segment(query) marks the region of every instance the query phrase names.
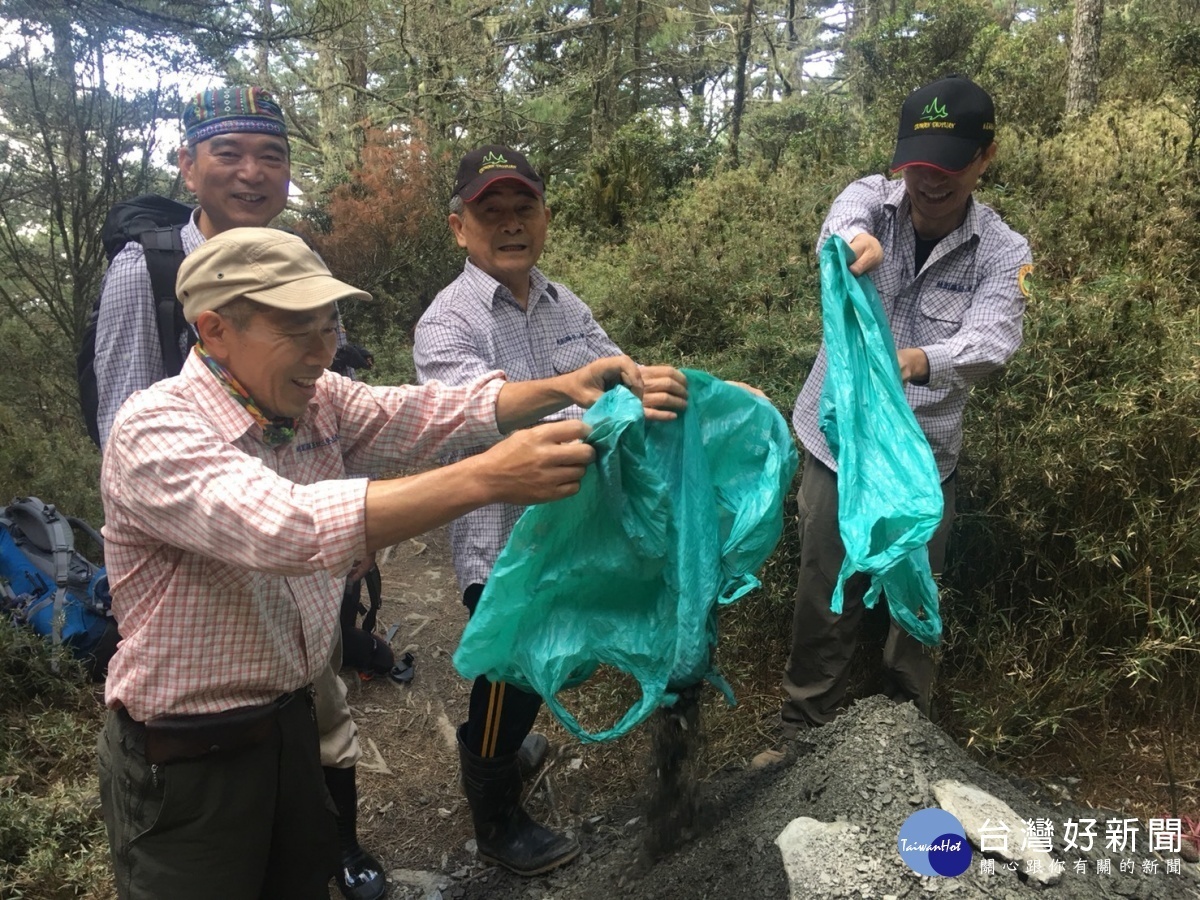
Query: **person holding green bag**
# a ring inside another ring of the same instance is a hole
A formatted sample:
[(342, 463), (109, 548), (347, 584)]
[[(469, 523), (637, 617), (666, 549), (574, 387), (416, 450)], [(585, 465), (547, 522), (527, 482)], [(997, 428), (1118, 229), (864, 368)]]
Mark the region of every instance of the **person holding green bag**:
[[(852, 183), (835, 200), (819, 234), (818, 252), (834, 234), (846, 242), (853, 255), (850, 274), (871, 275), (888, 321), (907, 402), (930, 445), (941, 481), (944, 502), (942, 520), (927, 547), (933, 573), (941, 571), (954, 510), (956, 465), (962, 441), (962, 414), (972, 384), (1002, 366), (1020, 345), (1031, 254), (1026, 240), (1005, 225), (997, 213), (972, 198), (977, 182), (996, 156), (994, 105), (987, 92), (962, 75), (951, 75), (914, 90), (903, 103), (892, 171), (904, 174), (899, 182), (877, 174)], [(837, 460), (820, 425), (820, 403), (828, 369), (824, 343), (794, 406), (792, 422), (805, 453), (798, 500), (801, 553), (790, 654), (784, 675), (780, 726), (785, 738), (832, 720), (844, 704), (869, 578), (860, 572), (846, 581), (842, 613), (830, 612), (831, 599), (845, 553), (838, 523), (839, 477)], [(892, 618), (884, 651), (886, 694), (898, 701), (912, 701), (928, 715), (934, 670), (932, 653)]]
[[(504, 145), (486, 145), (468, 152), (460, 162), (450, 203), (449, 224), (459, 246), (468, 251), (463, 273), (438, 294), (417, 325), (414, 337), (414, 358), (420, 383), (468, 384), (481, 373), (501, 369), (511, 382), (563, 376), (599, 358), (621, 353), (581, 300), (564, 285), (551, 282), (537, 267), (552, 214), (544, 199), (544, 182), (522, 154)], [(472, 812), (480, 857), (522, 875), (535, 875), (566, 863), (580, 853), (578, 841), (535, 822), (521, 807), (522, 776), (518, 754), (543, 703), (538, 695), (480, 676), (473, 684), (467, 721), (458, 730), (464, 789)], [(450, 531), (453, 559), (464, 603), (473, 614), (485, 583), (524, 507), (495, 503), (453, 521)], [(646, 418), (673, 418), (687, 403), (687, 383), (682, 373), (666, 365), (642, 367)], [(576, 406), (548, 418), (579, 418), (583, 412)], [(466, 455), (486, 449), (482, 444)]]

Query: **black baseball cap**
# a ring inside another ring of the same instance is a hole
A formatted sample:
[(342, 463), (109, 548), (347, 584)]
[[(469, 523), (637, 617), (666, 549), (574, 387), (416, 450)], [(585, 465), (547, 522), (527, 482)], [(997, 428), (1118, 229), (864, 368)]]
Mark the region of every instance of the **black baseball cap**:
[(949, 172), (957, 172), (967, 167), (980, 149), (988, 146), (994, 141), (995, 117), (993, 101), (988, 93), (965, 76), (955, 74), (942, 78), (912, 92), (902, 104), (897, 142), (891, 169), (895, 172), (912, 165), (930, 166)]
[(459, 164), (452, 196), (460, 196), (466, 203), (477, 198), (488, 185), (501, 180), (513, 180), (522, 183), (541, 197), (544, 193), (544, 182), (521, 153), (503, 145), (485, 145), (467, 153)]

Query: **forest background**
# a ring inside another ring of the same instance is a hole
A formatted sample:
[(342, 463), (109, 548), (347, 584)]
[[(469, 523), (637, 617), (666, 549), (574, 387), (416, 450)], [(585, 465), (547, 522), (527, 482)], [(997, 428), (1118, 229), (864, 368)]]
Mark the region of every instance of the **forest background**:
[[(637, 359), (696, 367), (760, 386), (786, 415), (821, 339), (814, 241), (828, 204), (852, 178), (886, 170), (903, 95), (935, 76), (962, 71), (992, 91), (998, 111), (1000, 151), (978, 194), (1031, 242), (1036, 266), (1023, 346), (1005, 372), (977, 388), (967, 413), (956, 528), (942, 591), (948, 619), (935, 719), (988, 762), (1026, 776), (1073, 775), (1093, 802), (1129, 802), (1144, 815), (1197, 815), (1200, 588), (1200, 3), (1190, 0), (1039, 2), (1012, 0), (801, 0), (518, 2), (359, 0), (77, 0), (69, 4), (0, 0), (0, 500), (31, 493), (98, 524), (98, 457), (79, 416), (73, 358), (105, 268), (99, 226), (114, 201), (151, 191), (184, 197), (173, 160), (181, 75), (269, 86), (290, 116), (295, 187), (289, 220), (310, 234), (335, 273), (378, 299), (343, 310), (352, 339), (374, 350), (376, 382), (411, 380), (410, 331), (422, 309), (462, 266), (444, 221), (455, 161), (468, 146), (491, 141), (520, 146), (545, 175), (555, 216), (542, 268), (583, 296), (616, 341)], [(86, 687), (46, 675), (47, 655), (10, 629), (0, 629), (0, 885), (39, 885), (36, 896), (87, 896), (106, 866), (92, 771), (96, 702)], [(759, 592), (724, 617), (720, 665), (742, 694), (773, 696), (784, 657), (797, 546), (790, 521)]]

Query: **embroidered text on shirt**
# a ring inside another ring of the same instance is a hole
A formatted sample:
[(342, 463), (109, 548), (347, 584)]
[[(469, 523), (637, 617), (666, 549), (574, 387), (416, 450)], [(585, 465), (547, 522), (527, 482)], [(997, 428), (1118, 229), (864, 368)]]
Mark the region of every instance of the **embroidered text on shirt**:
[(301, 453), (336, 443), (340, 440), (340, 436), (335, 434), (318, 440), (298, 445), (294, 448), (296, 453)]

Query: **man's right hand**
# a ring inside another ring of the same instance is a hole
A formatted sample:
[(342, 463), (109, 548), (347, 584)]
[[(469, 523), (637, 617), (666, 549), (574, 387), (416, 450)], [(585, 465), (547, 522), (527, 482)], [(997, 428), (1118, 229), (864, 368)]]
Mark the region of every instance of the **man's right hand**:
[(472, 459), (479, 465), (480, 473), (494, 498), (491, 502), (505, 502), (520, 505), (527, 505), (560, 499), (576, 494), (586, 468), (595, 458), (595, 449), (582, 441), (591, 429), (580, 420), (565, 420), (532, 427), (518, 431)]
[(868, 273), (880, 265), (883, 260), (883, 252), (880, 242), (871, 234), (864, 232), (857, 234), (847, 245), (855, 254), (855, 261), (848, 267), (851, 274), (858, 276)]
[(644, 366), (641, 370), (644, 385), (643, 404), (645, 418), (650, 421), (664, 421), (676, 419), (678, 414), (686, 409), (688, 396), (686, 375), (669, 365)]
[(580, 420), (565, 420), (532, 427), (517, 432), (483, 452), (446, 466), (399, 478), (374, 480), (366, 484), (365, 523), (365, 551), (371, 552), (425, 532), (480, 507), (499, 502), (527, 505), (561, 499), (576, 494), (587, 467), (595, 458), (595, 448), (581, 441), (591, 429)]

